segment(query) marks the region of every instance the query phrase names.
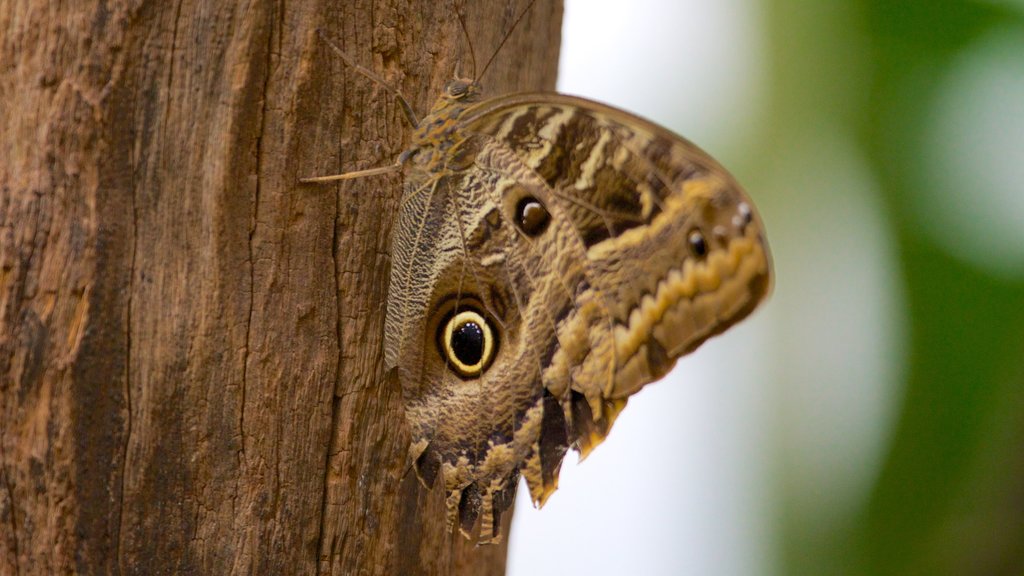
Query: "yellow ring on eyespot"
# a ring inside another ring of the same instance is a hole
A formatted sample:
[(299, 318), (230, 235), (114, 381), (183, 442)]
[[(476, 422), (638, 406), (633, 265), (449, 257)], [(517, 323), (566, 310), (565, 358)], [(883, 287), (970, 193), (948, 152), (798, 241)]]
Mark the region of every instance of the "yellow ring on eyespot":
[[(478, 312), (471, 310), (463, 310), (452, 316), (446, 323), (442, 336), (442, 343), (447, 361), (462, 377), (477, 377), (483, 372), (484, 367), (488, 365), (494, 352), (494, 337), (489, 323)], [(480, 328), (483, 338), (483, 348), (478, 362), (468, 365), (460, 360), (452, 347), (452, 338), (457, 330), (468, 323), (474, 323)]]

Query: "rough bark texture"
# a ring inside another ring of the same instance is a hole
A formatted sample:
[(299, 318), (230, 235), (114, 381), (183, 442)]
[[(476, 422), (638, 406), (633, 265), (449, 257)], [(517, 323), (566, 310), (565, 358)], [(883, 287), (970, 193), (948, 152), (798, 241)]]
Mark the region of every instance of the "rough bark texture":
[[(472, 67), (455, 11), (461, 8), (481, 67), (526, 1), (393, 0), (252, 2), (86, 0), (61, 3), (20, 0), (0, 3), (0, 574), (154, 574), (187, 573), (482, 574), (503, 572), (505, 546), (475, 548), (446, 533), (441, 490), (425, 491), (407, 471), (400, 391), (383, 379), (380, 343), (387, 276), (389, 225), (401, 189), (397, 177), (380, 177), (322, 189), (297, 186), (298, 177), (383, 165), (395, 159), (408, 133), (400, 108), (385, 91), (347, 68), (315, 34), (320, 28), (358, 61), (400, 87), (422, 113), (461, 61), (464, 74)], [(559, 0), (539, 0), (482, 81), (490, 92), (552, 88), (556, 71), (561, 9)]]

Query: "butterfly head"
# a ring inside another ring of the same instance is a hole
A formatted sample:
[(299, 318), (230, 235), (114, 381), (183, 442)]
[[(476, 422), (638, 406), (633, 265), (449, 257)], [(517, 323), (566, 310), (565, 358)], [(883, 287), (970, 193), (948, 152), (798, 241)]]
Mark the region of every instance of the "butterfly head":
[(419, 124), (413, 134), (410, 149), (405, 152), (399, 160), (403, 163), (414, 156), (416, 161), (427, 173), (445, 169), (446, 151), (452, 148), (459, 138), (456, 132), (461, 114), (473, 104), (480, 100), (480, 85), (473, 80), (462, 78), (455, 78), (447, 82), (441, 95), (435, 102), (429, 113)]

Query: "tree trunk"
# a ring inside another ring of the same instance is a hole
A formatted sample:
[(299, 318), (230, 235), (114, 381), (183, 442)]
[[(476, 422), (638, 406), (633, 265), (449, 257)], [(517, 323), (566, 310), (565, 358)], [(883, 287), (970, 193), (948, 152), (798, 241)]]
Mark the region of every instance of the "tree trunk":
[[(491, 55), (526, 1), (397, 0), (241, 2), (89, 0), (60, 3), (26, 0), (0, 5), (0, 574), (96, 573), (502, 574), (505, 546), (472, 547), (446, 531), (441, 488), (426, 492), (409, 472), (400, 391), (383, 379), (381, 346), (391, 217), (400, 193), (400, 179), (389, 175), (321, 189), (297, 185), (297, 178), (389, 164), (410, 134), (400, 106), (381, 88), (347, 67), (316, 35), (319, 28), (357, 61), (399, 87), (422, 115), (460, 62), (463, 75), (473, 68), (455, 9), (462, 8), (479, 66)], [(483, 82), (490, 93), (553, 88), (560, 28), (560, 0), (540, 0), (505, 45)]]

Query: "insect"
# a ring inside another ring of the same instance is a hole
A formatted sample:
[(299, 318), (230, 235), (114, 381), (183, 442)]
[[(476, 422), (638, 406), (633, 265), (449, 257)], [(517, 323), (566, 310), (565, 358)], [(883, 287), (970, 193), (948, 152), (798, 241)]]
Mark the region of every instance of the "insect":
[[(639, 117), (589, 100), (553, 93), (533, 93), (483, 98), (477, 77), (451, 79), (429, 113), (420, 122), (394, 89), (415, 128), (409, 146), (393, 166), (304, 180), (326, 182), (400, 171), (404, 189), (393, 230), (384, 349), (386, 368), (400, 383), (413, 439), (409, 453), (420, 481), (429, 486), (440, 479), (446, 489), (448, 520), (482, 543), (498, 540), (501, 514), (512, 504), (520, 475), (526, 479), (532, 501), (539, 506), (555, 491), (561, 462), (570, 447), (586, 455), (605, 438), (630, 395), (665, 374), (680, 357), (747, 316), (766, 297), (771, 285), (771, 263), (763, 224), (747, 194), (724, 168), (692, 143)], [(383, 86), (388, 84), (331, 44), (349, 65)]]

